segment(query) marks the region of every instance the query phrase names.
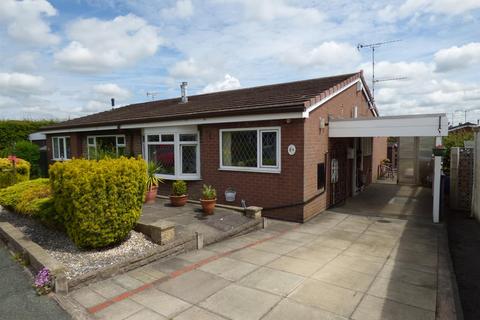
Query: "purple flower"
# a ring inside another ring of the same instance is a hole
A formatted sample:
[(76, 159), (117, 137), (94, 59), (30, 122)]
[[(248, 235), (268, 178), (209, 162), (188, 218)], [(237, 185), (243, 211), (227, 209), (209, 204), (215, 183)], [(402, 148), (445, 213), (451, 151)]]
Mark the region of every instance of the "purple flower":
[(34, 283), (37, 288), (43, 288), (41, 287), (51, 286), (52, 278), (50, 272), (47, 268), (42, 268), (38, 273), (36, 277), (35, 276), (35, 281)]

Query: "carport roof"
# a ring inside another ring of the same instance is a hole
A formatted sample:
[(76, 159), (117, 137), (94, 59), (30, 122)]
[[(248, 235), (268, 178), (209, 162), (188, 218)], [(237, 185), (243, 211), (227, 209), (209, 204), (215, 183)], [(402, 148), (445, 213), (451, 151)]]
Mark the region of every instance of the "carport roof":
[(407, 115), (387, 116), (371, 118), (329, 119), (329, 137), (385, 137), (394, 136), (392, 137), (411, 136), (448, 136), (448, 120), (445, 113), (437, 114), (425, 114)]

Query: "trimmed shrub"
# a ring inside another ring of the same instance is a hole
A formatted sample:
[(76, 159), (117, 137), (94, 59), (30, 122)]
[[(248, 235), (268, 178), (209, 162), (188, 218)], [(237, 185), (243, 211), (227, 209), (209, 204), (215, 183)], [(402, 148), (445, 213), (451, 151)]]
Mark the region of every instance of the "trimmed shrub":
[(11, 160), (4, 158), (0, 158), (0, 189), (10, 186), (16, 183), (29, 180), (30, 176), (30, 166), (29, 162), (19, 158), (17, 158), (15, 167), (16, 173), (14, 175), (14, 168)]
[(38, 219), (42, 222), (50, 226), (57, 226), (62, 224), (61, 218), (56, 213), (54, 209), (54, 204), (49, 179), (36, 179), (18, 183), (12, 186), (0, 190), (0, 205), (12, 211)]
[(83, 248), (99, 248), (120, 242), (126, 238), (140, 217), (144, 197), (146, 189), (146, 164), (142, 159), (138, 159), (122, 157), (118, 159), (88, 160), (80, 159), (63, 162), (58, 162), (51, 166), (49, 171), (55, 202), (55, 211), (63, 213), (65, 227), (68, 235), (77, 246)]

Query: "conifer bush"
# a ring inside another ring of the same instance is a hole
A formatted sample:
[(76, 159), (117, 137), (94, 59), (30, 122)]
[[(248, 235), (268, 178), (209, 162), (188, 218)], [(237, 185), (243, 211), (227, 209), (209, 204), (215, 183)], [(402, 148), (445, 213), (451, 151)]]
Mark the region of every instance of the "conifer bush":
[(142, 159), (138, 159), (121, 157), (117, 159), (89, 160), (79, 159), (62, 162), (58, 162), (51, 166), (49, 171), (55, 206), (56, 211), (62, 213), (67, 234), (78, 247), (85, 248), (99, 248), (120, 242), (126, 238), (140, 217), (144, 197), (146, 189), (146, 164)]
[(0, 158), (0, 189), (10, 186), (16, 183), (29, 180), (30, 176), (30, 164), (29, 162), (19, 158), (16, 159), (15, 170), (14, 169), (12, 161), (7, 158)]

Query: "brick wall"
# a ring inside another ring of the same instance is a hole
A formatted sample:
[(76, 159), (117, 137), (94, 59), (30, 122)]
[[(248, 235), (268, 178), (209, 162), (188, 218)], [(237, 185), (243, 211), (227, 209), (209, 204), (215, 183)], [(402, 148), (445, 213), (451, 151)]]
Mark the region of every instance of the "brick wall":
[(387, 154), (388, 146), (387, 137), (374, 137), (373, 140), (372, 166), (372, 181), (375, 182), (378, 178), (378, 166), (380, 165), (381, 161), (387, 158)]
[[(323, 105), (311, 113), (308, 119), (306, 119), (304, 129), (305, 134), (304, 189), (304, 201), (311, 201), (305, 205), (303, 216), (305, 221), (326, 209), (328, 205), (329, 190), (322, 194), (317, 190), (317, 164), (324, 161), (329, 149), (329, 143), (333, 143), (332, 139), (328, 139), (328, 125), (320, 131), (320, 118), (325, 118), (327, 124), (329, 116), (340, 118), (352, 118), (354, 106), (358, 106), (358, 117), (373, 117), (372, 113), (369, 109), (368, 104), (362, 92), (357, 92), (356, 86), (352, 86)], [(330, 165), (327, 163), (326, 187), (330, 189)], [(351, 193), (350, 173), (347, 171), (347, 194)], [(348, 168), (352, 166), (351, 161), (348, 161)], [(367, 163), (370, 160), (366, 159)]]

